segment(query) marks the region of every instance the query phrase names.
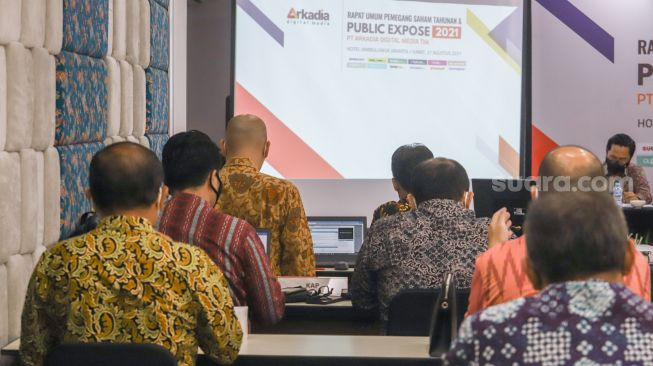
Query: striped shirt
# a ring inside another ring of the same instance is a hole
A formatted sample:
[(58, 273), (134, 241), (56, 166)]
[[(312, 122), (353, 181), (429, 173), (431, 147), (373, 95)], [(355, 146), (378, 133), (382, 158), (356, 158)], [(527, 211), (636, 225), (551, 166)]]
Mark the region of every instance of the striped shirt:
[(272, 274), (269, 262), (263, 246), (253, 227), (245, 221), (219, 212), (213, 208), (211, 204), (198, 196), (183, 192), (174, 195), (168, 202), (159, 221), (159, 230), (177, 241), (195, 245), (203, 249), (216, 264), (222, 269), (229, 284), (235, 306), (249, 306), (255, 319), (265, 324), (273, 324), (280, 320), (284, 312), (284, 297), (276, 277)]

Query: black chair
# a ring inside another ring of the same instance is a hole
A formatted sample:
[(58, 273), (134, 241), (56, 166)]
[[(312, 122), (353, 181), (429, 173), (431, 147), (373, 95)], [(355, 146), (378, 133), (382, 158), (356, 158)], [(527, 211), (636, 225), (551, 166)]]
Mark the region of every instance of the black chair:
[[(391, 336), (429, 336), (433, 310), (440, 292), (439, 288), (434, 289), (406, 289), (399, 292), (393, 299), (390, 304), (388, 312), (388, 320), (385, 327), (385, 334)], [(456, 299), (458, 322), (458, 327), (462, 322), (468, 306), (469, 289), (458, 289)]]
[(62, 344), (49, 353), (44, 363), (44, 366), (177, 366), (177, 361), (171, 353), (166, 349), (160, 346), (152, 344), (128, 344), (106, 343), (72, 343), (70, 344)]

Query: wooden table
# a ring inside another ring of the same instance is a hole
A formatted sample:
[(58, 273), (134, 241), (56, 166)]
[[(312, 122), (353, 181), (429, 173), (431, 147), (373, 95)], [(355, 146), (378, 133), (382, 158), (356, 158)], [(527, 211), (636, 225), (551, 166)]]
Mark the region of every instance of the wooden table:
[[(270, 364), (323, 366), (330, 365), (346, 366), (353, 365), (379, 365), (383, 366), (404, 365), (441, 365), (441, 360), (428, 356), (428, 337), (351, 336), (299, 335), (275, 335), (251, 334), (244, 339), (239, 356), (235, 364), (243, 366), (250, 365), (262, 366)], [(20, 342), (17, 340), (2, 349), (2, 355), (17, 356)], [(198, 359), (198, 366), (215, 365), (212, 361), (202, 355), (201, 350)]]

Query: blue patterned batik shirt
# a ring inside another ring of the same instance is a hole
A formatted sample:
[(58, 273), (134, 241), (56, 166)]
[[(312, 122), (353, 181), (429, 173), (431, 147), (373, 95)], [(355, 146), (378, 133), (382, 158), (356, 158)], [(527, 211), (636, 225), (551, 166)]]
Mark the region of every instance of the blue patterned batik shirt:
[(462, 325), (458, 338), (445, 358), (445, 364), (455, 365), (653, 365), (653, 306), (622, 285), (598, 281), (555, 283), (547, 287), (539, 294), (530, 298), (523, 298), (489, 308), (466, 319)]

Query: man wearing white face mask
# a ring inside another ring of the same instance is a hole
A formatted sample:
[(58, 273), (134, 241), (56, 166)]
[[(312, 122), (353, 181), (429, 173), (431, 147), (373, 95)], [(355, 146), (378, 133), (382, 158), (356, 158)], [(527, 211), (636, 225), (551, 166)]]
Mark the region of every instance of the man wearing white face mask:
[(22, 317), (21, 356), (24, 365), (42, 365), (46, 354), (62, 342), (152, 343), (168, 348), (182, 366), (194, 365), (198, 344), (210, 358), (220, 363), (230, 363), (237, 357), (243, 333), (233, 311), (233, 304), (224, 275), (201, 249), (186, 244), (176, 243), (154, 229), (163, 196), (163, 169), (155, 154), (142, 146), (128, 142), (112, 145), (98, 152), (91, 161), (89, 178), (90, 196), (100, 219), (99, 225), (88, 233), (57, 243), (43, 254), (33, 273), (27, 293)]
[[(456, 161), (444, 158), (437, 158), (422, 162), (413, 171), (408, 201), (417, 206), (414, 210), (382, 219), (372, 226), (359, 254), (352, 282), (352, 299), (354, 306), (367, 310), (378, 308), (382, 319), (386, 321), (388, 307), (393, 297), (403, 289), (416, 288), (436, 288), (440, 286), (445, 274), (451, 272), (455, 273), (459, 288), (470, 288), (475, 257), (487, 249), (491, 221), (487, 218), (477, 218), (470, 208), (472, 197), (468, 175), (464, 168)], [(495, 214), (495, 220), (503, 230), (499, 240), (509, 238), (511, 234), (508, 214), (503, 210)]]

